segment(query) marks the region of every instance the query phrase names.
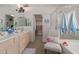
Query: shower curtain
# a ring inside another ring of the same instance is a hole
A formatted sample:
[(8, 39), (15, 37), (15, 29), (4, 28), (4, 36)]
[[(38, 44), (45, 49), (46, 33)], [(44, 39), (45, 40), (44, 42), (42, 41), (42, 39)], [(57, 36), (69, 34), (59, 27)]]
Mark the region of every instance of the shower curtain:
[(66, 19), (65, 15), (63, 13), (61, 24), (61, 29), (60, 27), (61, 33), (66, 33), (67, 30)]
[(60, 26), (60, 32), (61, 38), (63, 38), (74, 39), (72, 38), (77, 39), (79, 35), (79, 28), (78, 19), (76, 17), (76, 11), (72, 11), (70, 12), (69, 12), (65, 14), (62, 15), (62, 18), (59, 19), (61, 19)]
[(70, 18), (69, 26), (70, 32), (71, 33), (76, 33), (77, 32), (79, 28), (78, 21), (77, 22), (75, 11), (72, 11)]

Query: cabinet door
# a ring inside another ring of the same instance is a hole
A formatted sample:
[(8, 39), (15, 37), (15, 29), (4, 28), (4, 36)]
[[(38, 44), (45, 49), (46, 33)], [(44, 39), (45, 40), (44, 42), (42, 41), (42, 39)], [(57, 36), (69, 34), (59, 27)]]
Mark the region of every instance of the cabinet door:
[(29, 33), (28, 31), (29, 42), (33, 41), (32, 40), (32, 31), (30, 31)]
[(19, 48), (18, 43), (17, 39), (18, 41), (18, 37), (14, 37), (10, 39), (5, 43), (8, 45), (7, 48), (7, 54), (15, 54), (19, 53)]
[(14, 40), (17, 38), (14, 37), (12, 38), (10, 38), (0, 44), (0, 53), (5, 54), (13, 54), (18, 53), (17, 46), (16, 47)]
[(24, 38), (23, 34), (23, 32), (20, 36), (20, 42), (19, 40), (20, 46), (20, 54), (24, 49), (24, 40), (23, 36)]
[(25, 32), (21, 34), (20, 39), (20, 54), (24, 49), (25, 48), (26, 48), (29, 42), (29, 33), (27, 32)]
[(16, 51), (16, 53), (20, 53), (20, 47), (19, 40), (20, 42), (19, 37), (18, 35), (16, 38), (15, 36), (15, 43), (14, 47)]
[(29, 32), (25, 33), (25, 42), (26, 48), (29, 43), (30, 41), (30, 35), (29, 37), (30, 33)]
[(23, 39), (24, 48), (27, 47), (28, 44), (30, 40), (29, 37), (29, 33), (27, 32), (23, 34), (23, 37), (24, 41)]
[(14, 46), (14, 38), (12, 38), (8, 39), (5, 43), (7, 44), (7, 54), (10, 54), (15, 53), (13, 46)]
[(0, 42), (0, 54), (6, 54), (7, 51), (6, 50), (7, 45), (6, 44), (2, 42), (1, 44)]

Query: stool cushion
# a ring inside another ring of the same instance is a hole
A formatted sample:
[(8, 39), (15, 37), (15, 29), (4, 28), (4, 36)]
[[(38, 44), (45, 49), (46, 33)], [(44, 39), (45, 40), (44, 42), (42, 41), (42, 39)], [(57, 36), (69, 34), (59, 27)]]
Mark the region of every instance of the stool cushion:
[(48, 36), (47, 40), (48, 42), (59, 43), (59, 39), (60, 41), (59, 37), (56, 37)]
[(47, 42), (44, 46), (45, 49), (57, 52), (60, 52), (61, 54), (61, 48), (60, 44), (49, 42)]

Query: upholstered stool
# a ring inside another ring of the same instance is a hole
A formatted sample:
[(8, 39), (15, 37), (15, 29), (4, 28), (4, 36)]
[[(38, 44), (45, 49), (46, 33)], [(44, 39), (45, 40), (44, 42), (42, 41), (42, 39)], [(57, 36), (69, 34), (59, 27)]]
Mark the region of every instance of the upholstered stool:
[(48, 42), (44, 45), (45, 53), (47, 53), (47, 49), (48, 50), (56, 52), (61, 53), (61, 48), (60, 44), (55, 43), (51, 42)]

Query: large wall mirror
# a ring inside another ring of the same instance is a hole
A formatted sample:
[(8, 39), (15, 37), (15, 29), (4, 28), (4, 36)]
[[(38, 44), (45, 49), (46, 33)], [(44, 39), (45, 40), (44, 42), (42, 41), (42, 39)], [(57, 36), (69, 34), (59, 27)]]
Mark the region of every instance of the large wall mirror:
[(17, 17), (16, 21), (15, 19), (16, 27), (23, 26), (31, 26), (31, 21), (25, 17)]

